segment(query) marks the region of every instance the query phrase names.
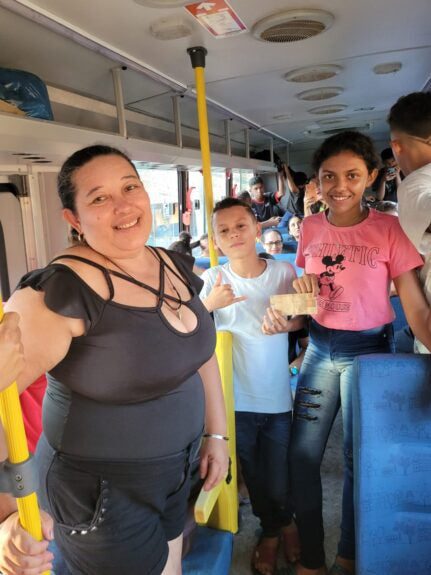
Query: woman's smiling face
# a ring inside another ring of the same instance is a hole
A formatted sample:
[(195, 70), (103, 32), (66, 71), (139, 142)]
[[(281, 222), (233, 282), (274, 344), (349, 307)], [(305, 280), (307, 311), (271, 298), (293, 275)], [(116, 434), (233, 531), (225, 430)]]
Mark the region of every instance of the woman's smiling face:
[(112, 257), (116, 257), (139, 250), (144, 246), (150, 234), (152, 224), (150, 203), (148, 195), (133, 166), (125, 159), (116, 155), (106, 155), (94, 158), (76, 171), (73, 177), (73, 182), (75, 190), (75, 212), (65, 209), (64, 214), (67, 221), (84, 236), (87, 242), (94, 250)]

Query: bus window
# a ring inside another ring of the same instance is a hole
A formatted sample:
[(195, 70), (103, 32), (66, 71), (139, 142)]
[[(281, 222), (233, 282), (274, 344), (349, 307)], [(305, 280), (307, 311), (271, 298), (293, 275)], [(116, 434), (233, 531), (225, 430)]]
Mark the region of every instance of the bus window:
[[(192, 212), (190, 227), (190, 232), (193, 238), (198, 238), (207, 231), (205, 219), (205, 206), (204, 193), (203, 176), (200, 171), (189, 171), (189, 180), (190, 200)], [(212, 176), (213, 198), (215, 203), (226, 197), (226, 174), (225, 170), (218, 170), (212, 169)]]
[(249, 191), (249, 181), (253, 176), (254, 174), (252, 170), (245, 170), (233, 169), (232, 172), (233, 179), (232, 182), (232, 194), (235, 198), (239, 194), (244, 191)]
[(178, 181), (178, 175), (176, 170), (164, 170), (144, 168), (139, 168), (138, 172), (150, 197), (153, 221), (152, 230), (149, 240), (149, 244), (167, 247), (178, 239), (179, 229)]

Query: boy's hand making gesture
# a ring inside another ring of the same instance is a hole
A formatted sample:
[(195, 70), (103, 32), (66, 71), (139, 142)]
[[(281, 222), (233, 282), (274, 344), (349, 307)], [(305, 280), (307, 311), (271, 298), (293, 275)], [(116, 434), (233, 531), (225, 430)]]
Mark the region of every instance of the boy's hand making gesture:
[(211, 312), (217, 309), (223, 308), (235, 303), (243, 301), (248, 297), (244, 296), (235, 297), (231, 284), (222, 284), (222, 273), (219, 272), (213, 287), (207, 298), (203, 302), (207, 310)]

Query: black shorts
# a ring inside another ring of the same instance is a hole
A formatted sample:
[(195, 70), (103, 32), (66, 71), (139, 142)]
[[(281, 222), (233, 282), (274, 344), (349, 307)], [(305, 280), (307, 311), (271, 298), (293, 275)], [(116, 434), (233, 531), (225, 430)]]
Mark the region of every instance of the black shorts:
[(181, 535), (185, 523), (190, 485), (190, 466), (199, 447), (199, 438), (184, 450), (171, 456), (131, 462), (105, 462), (85, 461), (55, 452), (43, 438), (39, 444), (37, 456), (42, 477), (41, 499), (53, 517), (55, 538), (72, 575), (158, 575), (162, 572), (168, 557), (168, 542)]

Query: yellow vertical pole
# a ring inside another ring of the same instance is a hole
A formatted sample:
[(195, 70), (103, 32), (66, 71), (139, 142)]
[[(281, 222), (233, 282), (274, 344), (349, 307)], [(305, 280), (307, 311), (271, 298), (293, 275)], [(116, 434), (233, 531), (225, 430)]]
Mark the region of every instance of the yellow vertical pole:
[[(28, 460), (29, 454), (18, 391), (17, 385), (14, 381), (7, 389), (0, 393), (0, 415), (5, 434), (10, 464), (16, 464), (22, 463)], [(32, 493), (26, 496), (17, 498), (17, 503), (20, 521), (23, 528), (37, 540), (41, 541), (43, 537), (40, 517), (36, 493)], [(3, 305), (0, 297), (0, 323), (3, 318)], [(44, 575), (49, 575), (49, 572), (45, 572)]]
[(218, 332), (216, 351), (221, 377), (225, 402), (227, 419), (227, 432), (230, 439), (229, 444), (229, 454), (231, 461), (231, 482), (228, 484), (224, 483), (211, 515), (208, 522), (209, 526), (229, 531), (235, 534), (238, 530), (238, 501), (237, 478), (236, 455), (235, 417), (234, 404), (233, 379), (232, 344), (232, 334), (229, 332)]
[(195, 79), (197, 99), (198, 120), (202, 161), (202, 168), (204, 181), (205, 209), (209, 241), (210, 261), (212, 267), (218, 264), (218, 256), (213, 241), (213, 236), (211, 222), (211, 216), (214, 204), (213, 197), (211, 169), (210, 148), (207, 111), (206, 98), (205, 73), (205, 57), (208, 51), (203, 47), (193, 47), (186, 50), (190, 56), (192, 65), (195, 72)]

